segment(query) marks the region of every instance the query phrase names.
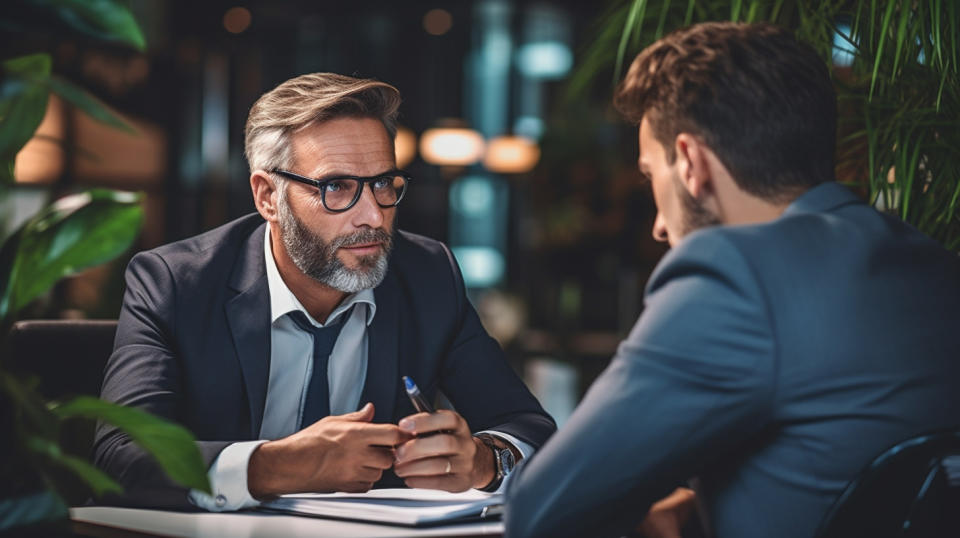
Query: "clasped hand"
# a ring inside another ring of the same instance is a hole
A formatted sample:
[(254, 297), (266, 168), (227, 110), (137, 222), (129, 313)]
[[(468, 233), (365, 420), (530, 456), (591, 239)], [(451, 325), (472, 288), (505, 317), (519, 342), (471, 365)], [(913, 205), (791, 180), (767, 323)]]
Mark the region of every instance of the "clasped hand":
[(464, 491), (472, 487), (483, 487), (492, 481), (494, 473), (491, 452), (478, 440), (473, 437), (465, 420), (456, 412), (448, 410), (439, 410), (433, 413), (419, 413), (405, 418), (398, 422), (401, 432), (414, 436), (396, 448), (395, 473), (404, 480), (408, 487), (444, 490), (454, 492)]
[(486, 485), (494, 478), (492, 455), (473, 437), (465, 420), (453, 411), (441, 410), (431, 414), (420, 413), (402, 419), (399, 424), (373, 424), (374, 406), (370, 402), (357, 412), (327, 417), (288, 437), (262, 444), (252, 453), (248, 466), (248, 489), (253, 497), (261, 499), (288, 493), (337, 491), (356, 492), (367, 491), (381, 478), (383, 471), (392, 467), (409, 487), (437, 489), (455, 492)]

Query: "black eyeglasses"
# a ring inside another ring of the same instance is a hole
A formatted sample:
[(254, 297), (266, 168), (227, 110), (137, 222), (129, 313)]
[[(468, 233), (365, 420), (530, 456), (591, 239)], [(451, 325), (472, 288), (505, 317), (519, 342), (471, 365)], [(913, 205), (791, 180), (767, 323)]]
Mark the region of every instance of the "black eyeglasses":
[(404, 195), (411, 175), (399, 170), (393, 170), (373, 177), (343, 176), (334, 177), (323, 180), (318, 180), (306, 177), (285, 170), (275, 169), (272, 172), (295, 181), (316, 187), (320, 191), (322, 204), (330, 212), (344, 212), (353, 207), (361, 197), (364, 184), (369, 184), (375, 199), (380, 207), (385, 208), (397, 206)]

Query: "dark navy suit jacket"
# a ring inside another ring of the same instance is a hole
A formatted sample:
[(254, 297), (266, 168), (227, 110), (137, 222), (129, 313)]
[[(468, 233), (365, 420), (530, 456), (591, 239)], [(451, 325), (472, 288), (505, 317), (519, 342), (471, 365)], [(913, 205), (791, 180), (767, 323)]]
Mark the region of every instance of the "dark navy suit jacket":
[(507, 536), (619, 536), (643, 517), (650, 504), (685, 480), (698, 474), (703, 487), (698, 492), (716, 536), (723, 538), (811, 537), (829, 506), (858, 471), (888, 447), (924, 431), (960, 424), (960, 269), (957, 256), (895, 218), (880, 214), (835, 182), (812, 188), (790, 205), (780, 219), (765, 224), (703, 229), (686, 237), (662, 260), (647, 284), (644, 312), (609, 366), (562, 429), (514, 474), (508, 487)]
[[(138, 408), (180, 423), (192, 431), (208, 466), (232, 442), (258, 439), (265, 405), (270, 364), (270, 306), (264, 256), (264, 220), (254, 213), (201, 235), (135, 255), (127, 268), (125, 292), (114, 350), (106, 366), (101, 395), (106, 400)], [(368, 369), (360, 404), (371, 400), (375, 406), (375, 423), (395, 422), (415, 412), (400, 384), (402, 374), (413, 377), (430, 400), (441, 390), (474, 431), (490, 429), (508, 433), (537, 447), (556, 429), (553, 422), (509, 366), (499, 345), (486, 333), (465, 294), (462, 278), (451, 252), (440, 242), (398, 231), (384, 281), (374, 291), (378, 311), (368, 330)], [(127, 494), (121, 502), (151, 506), (188, 507), (187, 490), (168, 481), (151, 458), (119, 430), (101, 424), (95, 440), (95, 462), (123, 485)], [(392, 473), (386, 473), (378, 486), (403, 485)]]

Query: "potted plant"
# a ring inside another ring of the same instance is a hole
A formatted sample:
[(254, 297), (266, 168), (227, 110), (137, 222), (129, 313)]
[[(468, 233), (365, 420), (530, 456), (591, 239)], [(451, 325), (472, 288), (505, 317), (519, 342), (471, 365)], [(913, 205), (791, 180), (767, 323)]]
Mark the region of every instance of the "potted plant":
[[(60, 432), (73, 420), (97, 420), (116, 425), (154, 456), (171, 478), (186, 486), (210, 492), (205, 466), (191, 434), (184, 428), (138, 410), (83, 396), (60, 402), (45, 402), (34, 390), (30, 381), (11, 374), (0, 356), (0, 431), (4, 435), (0, 450), (0, 533), (44, 521), (66, 520), (68, 500), (76, 500), (77, 490), (97, 496), (123, 491), (117, 483), (82, 457), (63, 450)], [(139, 194), (96, 189), (69, 195), (43, 209), (11, 233), (5, 233), (0, 249), (0, 347), (18, 313), (62, 278), (111, 259), (128, 250), (138, 233), (142, 219)], [(122, 119), (79, 87), (52, 73), (50, 54), (36, 53), (0, 60), (0, 202), (8, 201), (20, 187), (14, 181), (14, 159), (21, 148), (32, 138), (43, 117), (51, 91), (97, 120), (117, 128), (132, 130)], [(89, 38), (121, 43), (143, 51), (145, 44), (139, 28), (130, 11), (116, 1), (72, 2), (45, 0), (22, 0), (6, 6), (2, 28), (71, 29)]]

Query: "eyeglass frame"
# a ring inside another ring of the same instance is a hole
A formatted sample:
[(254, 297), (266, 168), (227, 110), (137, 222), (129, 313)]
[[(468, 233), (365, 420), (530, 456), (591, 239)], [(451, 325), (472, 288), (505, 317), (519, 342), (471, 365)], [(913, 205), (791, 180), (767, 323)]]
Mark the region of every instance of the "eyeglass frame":
[[(372, 186), (370, 187), (378, 206), (384, 209), (397, 206), (407, 192), (407, 187), (413, 178), (410, 174), (398, 169), (394, 169), (378, 175), (365, 177), (348, 175), (331, 177), (321, 180), (314, 179), (281, 169), (274, 169), (270, 172), (292, 180), (315, 187), (319, 190), (323, 207), (328, 211), (335, 213), (346, 212), (356, 205), (362, 195), (364, 185), (368, 184), (385, 177), (401, 176), (404, 181), (404, 187), (396, 201), (391, 204), (383, 204), (377, 199)], [(357, 181), (360, 185), (350, 203), (342, 209), (331, 209), (326, 202), (326, 193), (324, 187), (331, 182), (340, 180), (350, 180)]]

